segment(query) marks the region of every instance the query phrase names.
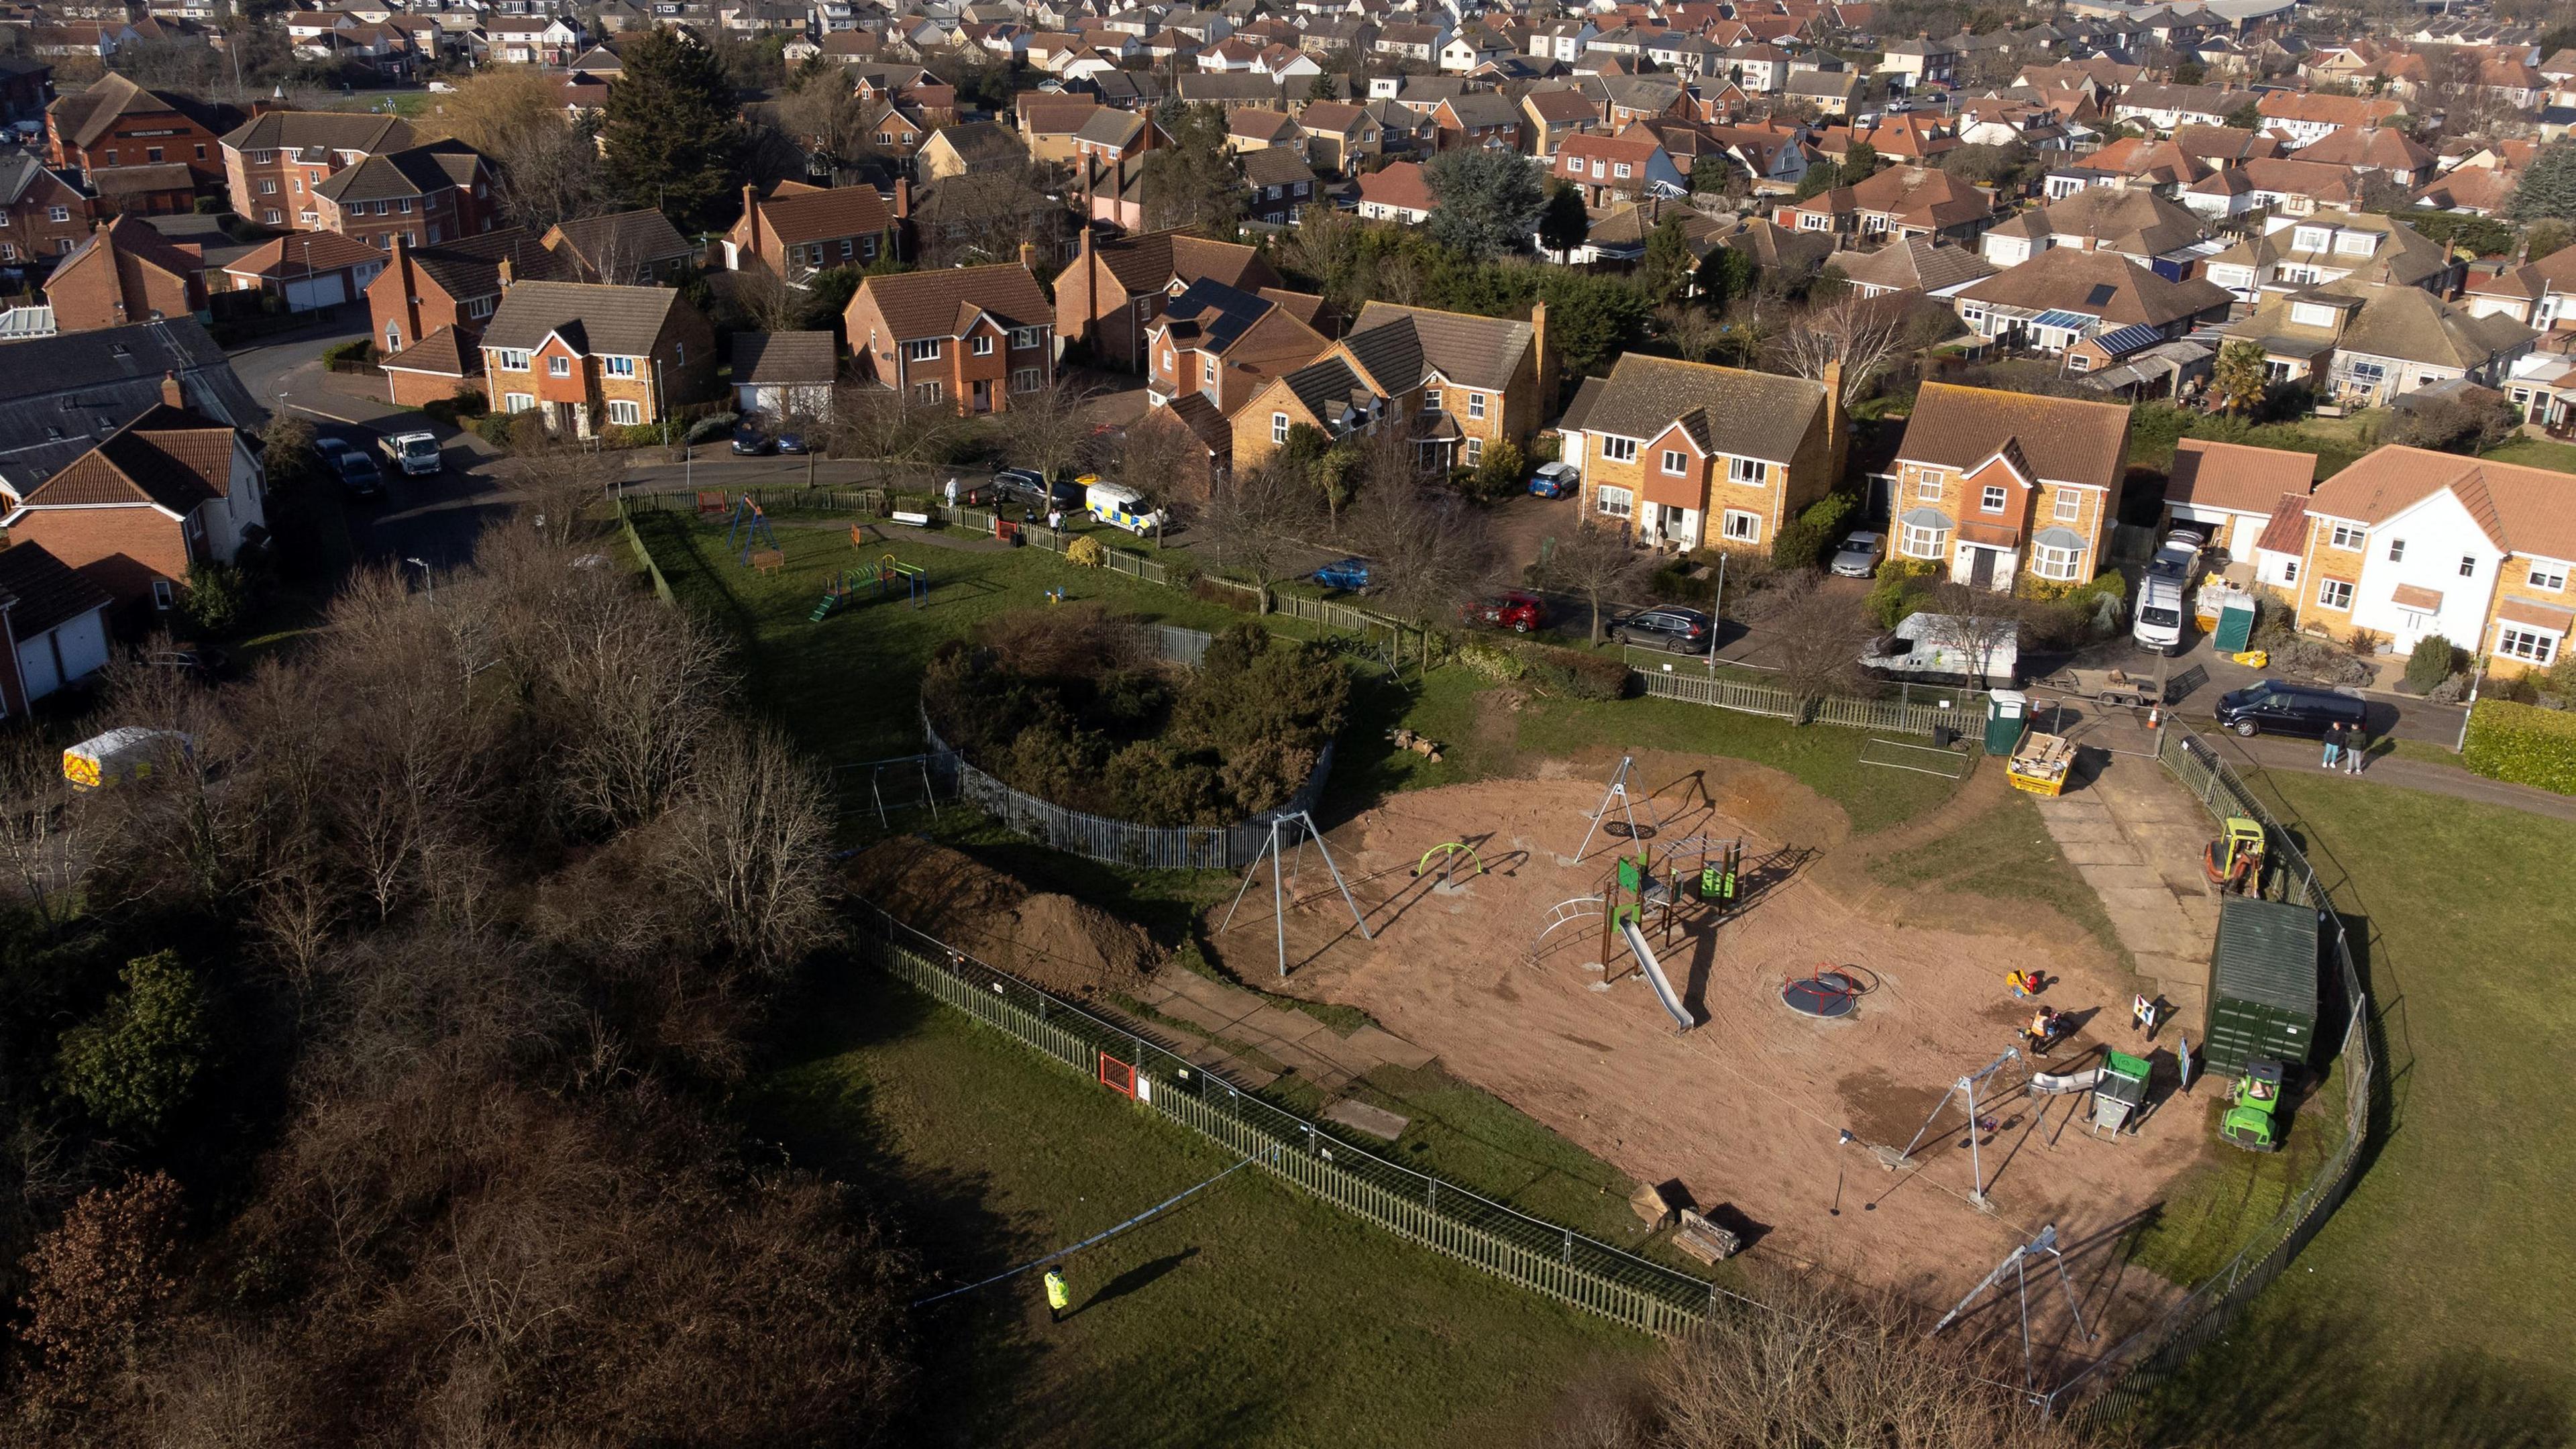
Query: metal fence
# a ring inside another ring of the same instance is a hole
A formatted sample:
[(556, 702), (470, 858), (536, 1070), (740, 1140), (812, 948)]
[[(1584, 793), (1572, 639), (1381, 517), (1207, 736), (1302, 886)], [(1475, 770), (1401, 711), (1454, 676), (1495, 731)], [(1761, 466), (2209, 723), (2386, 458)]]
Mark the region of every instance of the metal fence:
[(1676, 1334), (1725, 1304), (1770, 1311), (1702, 1279), (1668, 1268), (1376, 1155), (1331, 1125), (1300, 1117), (1250, 1094), (1149, 1038), (1144, 1028), (1098, 1017), (911, 929), (871, 905), (857, 943), (864, 957), (944, 1003), (1051, 1055), (1096, 1082), (1125, 1073), (1103, 1071), (1103, 1058), (1134, 1070), (1135, 1100), (1324, 1200), (1397, 1234), (1543, 1295), (1650, 1333)]
[(2287, 872), (2284, 896), (2315, 909), (2332, 946), (2333, 980), (2349, 1018), (2339, 1051), (2344, 1099), (2339, 1119), (2329, 1115), (2339, 1136), (2325, 1164), (2253, 1242), (2146, 1328), (2130, 1336), (2088, 1371), (2045, 1395), (2043, 1408), (2087, 1425), (2112, 1425), (2133, 1418), (2199, 1349), (2221, 1334), (2262, 1290), (2273, 1282), (2343, 1201), (2355, 1178), (2378, 1083), (2378, 1062), (2371, 1036), (2371, 1007), (2353, 960), (2346, 926), (2297, 843), (2207, 741), (2177, 727), (2160, 731), (2158, 757), (2166, 769), (2201, 801), (2213, 817), (2244, 816), (2264, 823), (2272, 857)]
[(1931, 736), (1940, 728), (1972, 733), (1983, 728), (1983, 695), (1972, 691), (1926, 691), (1928, 698), (1918, 701), (1908, 693), (1896, 699), (1867, 700), (1840, 696), (1803, 696), (1785, 688), (1677, 670), (1634, 670), (1645, 695), (1808, 724), (1812, 723)]

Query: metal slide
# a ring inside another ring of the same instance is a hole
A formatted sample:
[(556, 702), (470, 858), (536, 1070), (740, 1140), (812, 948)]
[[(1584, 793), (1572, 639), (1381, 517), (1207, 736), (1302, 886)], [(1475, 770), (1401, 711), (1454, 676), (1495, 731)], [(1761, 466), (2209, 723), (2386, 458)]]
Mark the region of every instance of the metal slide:
[(1667, 978), (1636, 921), (1632, 919), (1622, 923), (1622, 934), (1662, 1005), (1684, 1031), (1692, 1029), (1697, 1023)]

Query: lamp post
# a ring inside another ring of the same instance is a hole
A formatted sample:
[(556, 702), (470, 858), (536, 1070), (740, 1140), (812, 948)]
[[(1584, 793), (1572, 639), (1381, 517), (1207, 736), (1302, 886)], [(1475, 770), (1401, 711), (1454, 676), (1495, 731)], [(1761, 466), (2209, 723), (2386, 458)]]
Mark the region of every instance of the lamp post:
[(422, 573), (427, 597), (434, 602), (435, 588), (431, 566), (422, 559), (415, 557), (406, 557), (401, 561), (407, 565), (419, 568)]

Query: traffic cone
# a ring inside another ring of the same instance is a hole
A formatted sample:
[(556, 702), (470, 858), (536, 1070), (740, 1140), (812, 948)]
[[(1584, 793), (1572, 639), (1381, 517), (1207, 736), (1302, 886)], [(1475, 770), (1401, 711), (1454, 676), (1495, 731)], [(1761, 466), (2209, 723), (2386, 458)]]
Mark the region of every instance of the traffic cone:
[(2160, 728), (2160, 706), (2151, 706), (2150, 715), (2148, 726), (2151, 730)]

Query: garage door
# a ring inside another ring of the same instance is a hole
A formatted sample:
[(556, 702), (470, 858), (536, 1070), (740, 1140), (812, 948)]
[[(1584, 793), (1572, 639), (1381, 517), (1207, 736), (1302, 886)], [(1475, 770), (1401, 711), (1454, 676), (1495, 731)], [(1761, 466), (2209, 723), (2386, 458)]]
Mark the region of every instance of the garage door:
[(284, 287), (289, 311), (299, 312), (340, 304), (348, 299), (343, 276), (336, 272), (309, 278), (289, 280)]
[(27, 697), (31, 701), (43, 698), (55, 691), (62, 682), (54, 664), (50, 639), (44, 635), (21, 644), (18, 650), (18, 662)]

